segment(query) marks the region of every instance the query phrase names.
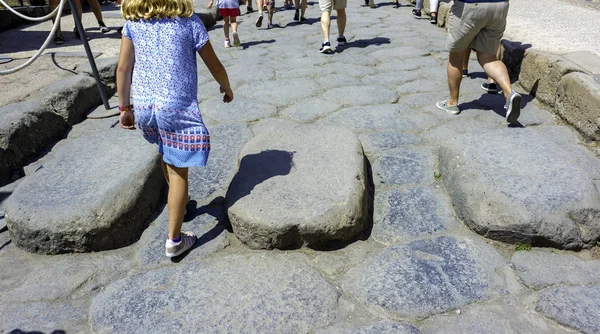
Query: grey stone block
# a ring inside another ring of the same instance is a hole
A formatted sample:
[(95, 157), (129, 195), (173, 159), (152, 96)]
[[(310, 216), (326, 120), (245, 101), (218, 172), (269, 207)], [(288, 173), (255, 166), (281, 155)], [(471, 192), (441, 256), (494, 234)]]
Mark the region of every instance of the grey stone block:
[(260, 134), (248, 142), (240, 154), (240, 168), (227, 190), (228, 215), (234, 232), (239, 239), (251, 248), (295, 248), (304, 245), (311, 247), (323, 247), (335, 242), (349, 242), (362, 235), (367, 219), (366, 169), (361, 145), (357, 137), (348, 130), (330, 127), (314, 126), (298, 126), (293, 129), (277, 130)]
[(388, 104), (397, 101), (398, 97), (395, 92), (386, 88), (379, 86), (350, 86), (346, 87), (341, 87), (332, 89), (323, 94), (323, 98), (330, 100), (343, 105), (371, 105)]
[(600, 261), (596, 260), (585, 260), (575, 255), (564, 253), (554, 253), (538, 251), (530, 251), (528, 252), (516, 252), (513, 256), (511, 260), (520, 278), (529, 288), (538, 289), (547, 287), (551, 285), (587, 285), (591, 283), (600, 283)]
[(600, 103), (600, 84), (590, 75), (582, 73), (572, 73), (563, 76), (558, 84), (556, 100), (556, 113), (588, 138), (594, 140), (600, 140)]
[(212, 201), (213, 197), (218, 194), (224, 194), (229, 184), (237, 171), (238, 156), (246, 142), (252, 138), (252, 133), (245, 123), (234, 123), (215, 126), (208, 128), (211, 136), (211, 150), (207, 165), (201, 168), (193, 168), (189, 170), (189, 193), (193, 199), (203, 204)]
[(333, 88), (349, 86), (358, 86), (362, 84), (362, 81), (357, 77), (345, 74), (338, 74), (334, 75), (319, 76), (316, 80), (323, 88), (324, 91), (326, 91)]
[[(438, 92), (440, 89), (440, 84), (436, 82), (429, 79), (420, 79), (403, 84), (399, 85), (396, 90), (397, 93), (401, 95), (411, 95), (415, 93), (430, 92)], [(432, 103), (435, 105), (435, 102)]]
[(380, 74), (376, 74), (368, 76), (362, 77), (362, 82), (368, 85), (384, 85), (390, 88), (395, 89), (399, 85), (422, 78), (420, 72), (416, 71), (397, 71), (393, 72), (388, 72), (384, 77)]
[(216, 258), (205, 262), (185, 263), (127, 277), (110, 285), (93, 298), (90, 310), (91, 329), (95, 332), (136, 333), (163, 333), (166, 328), (203, 332), (258, 333), (305, 333), (313, 329), (325, 326), (334, 320), (339, 296), (335, 288), (322, 278), (303, 255), (293, 253), (251, 252), (247, 254)]
[(282, 115), (297, 122), (304, 123), (309, 123), (332, 112), (341, 108), (341, 105), (336, 103), (325, 100), (310, 99), (310, 100), (299, 102), (281, 111)]
[(277, 114), (277, 109), (274, 105), (249, 99), (242, 96), (236, 96), (232, 102), (224, 104), (222, 95), (218, 95), (203, 102), (200, 106), (200, 108), (204, 114), (218, 121), (224, 122), (241, 121), (252, 121), (267, 117), (273, 116)]
[(372, 154), (391, 149), (398, 148), (402, 146), (420, 144), (420, 138), (416, 135), (399, 132), (376, 132), (374, 133), (366, 133), (359, 136), (364, 150), (367, 155)]
[(40, 101), (44, 104), (51, 110), (60, 115), (66, 121), (68, 125), (73, 125), (82, 121), (90, 110), (102, 103), (96, 83), (93, 78), (86, 75), (75, 75), (54, 82), (31, 95), (32, 100)]
[(160, 167), (157, 147), (149, 144), (135, 131), (122, 131), (117, 133), (99, 132), (70, 140), (53, 152), (53, 157), (41, 166), (38, 171), (26, 178), (11, 195), (6, 206), (6, 219), (12, 240), (16, 245), (29, 251), (49, 254), (97, 251), (116, 248), (130, 244), (138, 239), (162, 198), (162, 190), (165, 183)]
[[(106, 85), (116, 86), (116, 72), (118, 64), (118, 57), (109, 57), (107, 58), (99, 58), (95, 59), (96, 66), (101, 80)], [(85, 73), (93, 77), (93, 72), (89, 63), (89, 61), (78, 66), (77, 67), (76, 71), (80, 73)]]
[(481, 300), (489, 296), (493, 290), (499, 288), (501, 279), (495, 271), (504, 265), (502, 259), (489, 245), (476, 243), (469, 239), (458, 241), (451, 237), (444, 236), (435, 239), (415, 241), (403, 246), (392, 246), (372, 258), (366, 260), (360, 265), (351, 269), (341, 279), (342, 289), (362, 303), (373, 312), (385, 314), (392, 318), (419, 319), (464, 306)]
[(315, 334), (420, 334), (421, 332), (416, 328), (410, 324), (390, 321), (381, 321), (369, 324), (359, 323), (341, 323), (319, 330), (315, 331)]
[(425, 334), (442, 333), (475, 333), (484, 334), (488, 333), (503, 334), (526, 333), (552, 333), (554, 334), (573, 333), (573, 331), (562, 328), (541, 316), (512, 302), (488, 305), (484, 304), (476, 304), (460, 309), (460, 313), (452, 312), (445, 314), (432, 316), (417, 327)]
[(600, 332), (600, 286), (588, 286), (586, 287), (564, 287), (550, 288), (543, 290), (539, 293), (539, 300), (536, 306), (536, 311), (540, 312), (546, 316), (553, 319), (559, 323), (589, 334)]
[(576, 52), (570, 53), (563, 55), (565, 59), (583, 68), (587, 71), (592, 74), (600, 74), (600, 57), (593, 53), (585, 51)]
[(583, 148), (565, 143), (568, 139), (557, 131), (553, 133), (531, 129), (520, 130), (489, 128), (479, 127), (476, 133), (467, 133), (444, 138), (439, 156), (441, 176), (458, 215), (471, 229), (486, 237), (507, 242), (519, 242), (570, 249), (594, 246), (600, 235), (600, 196), (593, 181), (598, 165), (597, 159), (590, 159)]
[(369, 56), (377, 59), (389, 61), (391, 59), (405, 59), (412, 58), (425, 57), (430, 55), (429, 52), (422, 49), (408, 46), (401, 46), (397, 47), (389, 47), (369, 53)]
[[(257, 81), (250, 83), (246, 83), (237, 90), (238, 94), (257, 100), (274, 104), (279, 107), (284, 106), (288, 106), (300, 101), (307, 99), (321, 92), (321, 88), (314, 80), (305, 78), (297, 78), (295, 79), (284, 79), (268, 81)], [(281, 87), (292, 87), (295, 89), (289, 89), (281, 90)], [(257, 89), (258, 86), (262, 89)]]
[(318, 123), (326, 125), (342, 126), (353, 130), (357, 132), (376, 131), (409, 131), (418, 129), (418, 125), (415, 122), (401, 118), (402, 111), (409, 108), (401, 104), (387, 104), (385, 105), (354, 107), (347, 108), (333, 113), (318, 121)]
[(327, 252), (320, 251), (316, 253), (313, 261), (316, 267), (322, 272), (330, 277), (335, 277), (340, 275), (349, 269), (361, 263), (364, 259), (373, 255), (381, 251), (383, 246), (377, 242), (359, 240), (341, 249), (337, 250), (325, 251)]
[(6, 181), (10, 178), (11, 174), (23, 167), (27, 160), (38, 154), (54, 141), (63, 137), (67, 129), (67, 124), (61, 117), (44, 107), (40, 102), (34, 101), (28, 101), (11, 104), (0, 107), (0, 181)]
[(537, 51), (528, 51), (525, 54), (521, 67), (521, 72), (519, 78), (520, 85), (528, 92), (542, 102), (550, 106), (554, 106), (559, 83), (562, 77), (572, 72), (584, 72), (586, 70), (560, 56)]
[(376, 160), (373, 164), (373, 180), (376, 186), (401, 185), (426, 185), (434, 183), (434, 176), (435, 158), (430, 148), (421, 148), (407, 147), (396, 150), (387, 152)]
[(88, 329), (87, 316), (87, 306), (80, 302), (68, 303), (33, 302), (23, 304), (3, 305), (0, 309), (0, 332), (5, 333), (71, 333), (84, 332)]
[(434, 235), (452, 228), (458, 225), (453, 219), (453, 211), (445, 198), (444, 193), (432, 187), (410, 187), (406, 189), (394, 189), (387, 191), (377, 191), (375, 199), (373, 237), (377, 240), (387, 244), (396, 243), (412, 239)]

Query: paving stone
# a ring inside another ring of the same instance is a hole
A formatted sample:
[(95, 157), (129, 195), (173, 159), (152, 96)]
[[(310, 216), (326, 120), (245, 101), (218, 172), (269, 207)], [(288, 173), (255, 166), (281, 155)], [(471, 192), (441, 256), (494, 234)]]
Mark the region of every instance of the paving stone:
[[(227, 220), (227, 214), (224, 205), (224, 199), (220, 199), (204, 206), (198, 207), (188, 204), (187, 209), (187, 213), (184, 219), (182, 230), (186, 231), (190, 231), (197, 235), (198, 239), (194, 247), (185, 257), (186, 261), (205, 258), (216, 253), (229, 245), (226, 228)], [(141, 245), (137, 251), (137, 260), (144, 269), (158, 265), (173, 264), (170, 258), (165, 257), (164, 244), (166, 240), (168, 232), (168, 211), (166, 205), (162, 213), (144, 233), (138, 242)]]
[[(240, 63), (241, 59), (235, 59), (234, 65), (228, 66), (226, 69), (229, 76), (240, 82), (245, 83), (253, 83), (256, 79), (265, 80), (271, 80), (275, 78), (275, 73), (271, 67), (260, 64), (256, 64), (252, 63), (250, 67), (248, 64)], [(234, 97), (236, 98), (234, 90)]]
[(228, 213), (235, 235), (250, 248), (293, 248), (302, 246), (321, 247), (332, 242), (348, 242), (361, 235), (365, 227), (367, 214), (366, 175), (363, 152), (358, 138), (350, 131), (340, 128), (316, 126), (298, 126), (293, 129), (277, 129), (257, 135), (242, 150), (239, 170), (229, 186), (227, 194)]
[(44, 106), (40, 102), (30, 101), (10, 104), (0, 107), (0, 157), (2, 161), (0, 164), (0, 180), (8, 181), (12, 174), (20, 169), (31, 158), (38, 154), (53, 142), (63, 137), (67, 129), (67, 123), (58, 115)]
[[(401, 95), (407, 95), (416, 93), (427, 92), (438, 92), (440, 89), (440, 84), (431, 80), (427, 79), (420, 79), (422, 80), (417, 80), (406, 83), (399, 86), (396, 90), (397, 93)], [(435, 102), (432, 103), (435, 105)]]
[(363, 54), (351, 52), (343, 52), (345, 53), (336, 54), (335, 61), (340, 63), (347, 64), (351, 64), (364, 66), (375, 65), (381, 62), (377, 59)]
[(297, 103), (281, 111), (282, 115), (300, 123), (309, 123), (332, 112), (341, 108), (341, 105), (325, 100), (311, 99)]
[(277, 72), (277, 79), (303, 78), (309, 78), (314, 79), (320, 77), (320, 67), (310, 65), (301, 67), (294, 68), (290, 68), (283, 70)]
[(266, 133), (269, 133), (275, 130), (289, 131), (293, 131), (299, 124), (293, 121), (281, 118), (266, 118), (259, 121), (255, 124), (253, 124), (252, 128), (252, 132), (256, 136)]
[(359, 135), (364, 150), (367, 155), (390, 149), (398, 148), (402, 146), (418, 144), (420, 143), (419, 137), (414, 135), (400, 132), (375, 132), (373, 133), (367, 133)]
[(341, 323), (319, 330), (315, 331), (315, 334), (420, 334), (420, 331), (412, 325), (406, 323), (402, 323), (389, 321), (382, 321), (369, 324), (357, 323)]
[[(53, 159), (49, 160), (36, 172), (25, 179), (11, 195), (5, 207), (6, 219), (12, 240), (16, 245), (29, 251), (50, 254), (70, 252), (84, 252), (105, 250), (126, 246), (137, 240), (162, 199), (160, 195), (165, 183), (161, 171), (157, 147), (147, 143), (137, 131), (111, 131), (109, 137), (107, 132), (92, 133), (87, 136), (73, 139), (56, 150)], [(92, 151), (90, 143), (95, 143)]]
[(507, 242), (523, 242), (531, 244), (571, 249), (593, 246), (600, 236), (600, 196), (593, 182), (595, 175), (590, 169), (597, 169), (599, 161), (585, 158), (585, 149), (577, 145), (556, 143), (560, 140), (559, 132), (548, 134), (546, 130), (528, 129), (514, 130), (482, 126), (476, 132), (446, 137), (440, 149), (440, 168), (442, 179), (456, 209), (457, 214), (471, 229), (486, 237)]
[(434, 183), (434, 176), (435, 158), (430, 148), (416, 147), (408, 147), (386, 152), (373, 163), (373, 180), (376, 185), (388, 186), (389, 185), (411, 185), (420, 184), (425, 185)]
[(324, 98), (343, 105), (371, 105), (391, 103), (395, 102), (398, 98), (396, 93), (386, 88), (378, 86), (350, 86), (348, 87), (341, 87), (332, 89), (323, 94)]
[(85, 117), (88, 111), (102, 103), (98, 89), (95, 80), (91, 77), (81, 74), (68, 77), (55, 82), (43, 88), (31, 95), (30, 100), (35, 101), (40, 101), (60, 116), (70, 125), (81, 122)]
[(189, 171), (189, 193), (193, 199), (201, 203), (212, 201), (214, 195), (220, 192), (224, 193), (237, 170), (237, 165), (238, 155), (245, 143), (252, 138), (252, 134), (245, 123), (232, 123), (208, 127), (211, 137), (211, 150), (207, 165), (201, 168), (191, 168)]
[[(101, 80), (106, 84), (116, 84), (116, 72), (118, 64), (118, 57), (109, 57), (105, 58), (101, 58), (95, 59), (95, 63)], [(89, 61), (81, 64), (77, 67), (76, 71), (81, 73), (85, 73), (88, 75), (93, 77), (93, 73)]]
[(539, 300), (536, 306), (537, 311), (554, 320), (561, 324), (574, 328), (585, 333), (596, 333), (600, 332), (600, 286), (588, 286), (586, 287), (562, 287), (550, 288), (543, 290), (539, 293)]
[(374, 68), (371, 66), (360, 65), (354, 64), (345, 64), (336, 62), (334, 63), (325, 64), (320, 66), (321, 70), (320, 71), (321, 75), (335, 76), (339, 74), (344, 74), (357, 77), (360, 77), (374, 73)]
[(458, 226), (453, 217), (453, 212), (445, 197), (443, 192), (432, 187), (410, 187), (406, 189), (395, 188), (391, 190), (376, 192), (374, 215), (374, 225), (372, 235), (376, 240), (387, 244), (396, 243), (412, 239), (434, 235), (452, 228)]
[(68, 333), (85, 332), (88, 327), (87, 318), (87, 307), (80, 302), (68, 303), (58, 303), (35, 302), (15, 305), (4, 305), (0, 307), (0, 332), (5, 333)]
[[(292, 104), (309, 98), (321, 92), (321, 88), (314, 80), (303, 78), (297, 78), (293, 79), (284, 79), (269, 81), (258, 81), (251, 83), (245, 84), (237, 90), (238, 94), (257, 100), (274, 104), (278, 107), (292, 105)], [(294, 89), (285, 90), (281, 90), (280, 87), (294, 87)]]
[(316, 80), (321, 86), (325, 91), (329, 90), (333, 88), (349, 86), (358, 86), (362, 84), (362, 81), (357, 77), (345, 74), (337, 74), (334, 75), (319, 76)]
[(359, 240), (341, 249), (324, 252), (318, 252), (314, 258), (313, 261), (320, 271), (331, 277), (336, 277), (343, 273), (347, 270), (361, 263), (364, 259), (377, 253), (382, 250), (382, 245), (376, 242), (362, 241)]
[(411, 131), (419, 126), (414, 122), (400, 118), (402, 110), (409, 107), (401, 104), (390, 104), (383, 105), (346, 108), (333, 113), (318, 121), (318, 123), (329, 125), (342, 126), (358, 132), (365, 131)]
[(417, 319), (454, 309), (485, 299), (494, 290), (500, 288), (502, 279), (494, 271), (504, 265), (503, 260), (489, 245), (476, 243), (468, 238), (459, 241), (452, 237), (443, 236), (435, 239), (415, 241), (403, 246), (392, 246), (372, 258), (366, 260), (360, 265), (351, 269), (341, 278), (341, 284), (344, 291), (352, 295), (369, 309), (374, 312), (386, 314), (391, 317)]
[(555, 253), (536, 251), (531, 251), (527, 252), (516, 252), (511, 259), (520, 278), (529, 288), (538, 289), (547, 287), (551, 285), (587, 285), (591, 283), (600, 283), (600, 261), (596, 260), (585, 260), (577, 256), (566, 253)]
[(387, 87), (395, 89), (399, 85), (422, 78), (421, 74), (415, 71), (397, 71), (395, 72), (388, 72), (384, 77), (380, 74), (376, 74), (368, 76), (363, 77), (362, 80), (363, 83), (369, 85), (386, 85)]
[(435, 315), (425, 320), (422, 324), (418, 326), (423, 334), (436, 333), (479, 333), (483, 334), (488, 333), (508, 334), (523, 333), (573, 333), (573, 331), (560, 327), (536, 313), (507, 303), (508, 304), (500, 304), (488, 305), (476, 304), (460, 309), (460, 313), (450, 312), (447, 314)]
[(182, 263), (175, 267), (168, 267), (127, 277), (110, 285), (93, 298), (90, 310), (90, 325), (94, 332), (143, 333), (161, 333), (166, 327), (172, 330), (201, 329), (207, 332), (305, 333), (312, 329), (325, 326), (335, 318), (338, 296), (336, 289), (321, 277), (304, 256), (293, 253), (252, 252), (241, 255), (233, 255), (204, 262)]
[(251, 121), (260, 119), (265, 117), (269, 117), (277, 114), (277, 109), (274, 105), (249, 99), (243, 96), (236, 96), (232, 102), (224, 104), (222, 95), (218, 95), (204, 101), (200, 106), (200, 108), (204, 114), (218, 121), (224, 122), (239, 121)]
[(380, 50), (375, 51), (368, 54), (370, 56), (379, 59), (385, 59), (386, 61), (395, 60), (404, 60), (409, 58), (418, 57), (424, 57), (429, 56), (429, 52), (421, 49), (410, 46), (402, 46), (398, 47), (390, 47)]

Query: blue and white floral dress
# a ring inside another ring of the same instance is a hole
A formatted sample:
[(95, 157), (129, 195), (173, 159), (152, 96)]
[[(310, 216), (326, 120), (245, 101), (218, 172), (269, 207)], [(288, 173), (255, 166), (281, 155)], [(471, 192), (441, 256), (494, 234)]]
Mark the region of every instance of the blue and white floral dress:
[(210, 136), (203, 122), (197, 102), (197, 68), (196, 53), (209, 39), (206, 29), (197, 16), (187, 18), (174, 18), (127, 20), (123, 28), (123, 35), (134, 43), (135, 63), (133, 72), (131, 96), (133, 100), (136, 122), (146, 140), (157, 144), (165, 162), (180, 168), (206, 165), (210, 149)]

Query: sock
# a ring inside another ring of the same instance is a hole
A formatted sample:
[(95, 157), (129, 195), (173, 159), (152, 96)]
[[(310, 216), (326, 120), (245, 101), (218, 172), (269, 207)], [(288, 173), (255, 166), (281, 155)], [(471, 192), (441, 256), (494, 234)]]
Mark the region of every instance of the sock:
[(178, 238), (174, 239), (170, 239), (173, 243), (177, 243), (181, 242), (181, 234)]

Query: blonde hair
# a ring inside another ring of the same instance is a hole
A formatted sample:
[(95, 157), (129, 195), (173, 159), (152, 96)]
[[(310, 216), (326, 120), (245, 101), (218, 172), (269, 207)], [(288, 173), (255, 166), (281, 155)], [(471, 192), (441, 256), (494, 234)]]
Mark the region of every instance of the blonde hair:
[(191, 17), (194, 14), (192, 0), (123, 0), (121, 7), (121, 13), (124, 18), (128, 20), (150, 19), (157, 18)]

